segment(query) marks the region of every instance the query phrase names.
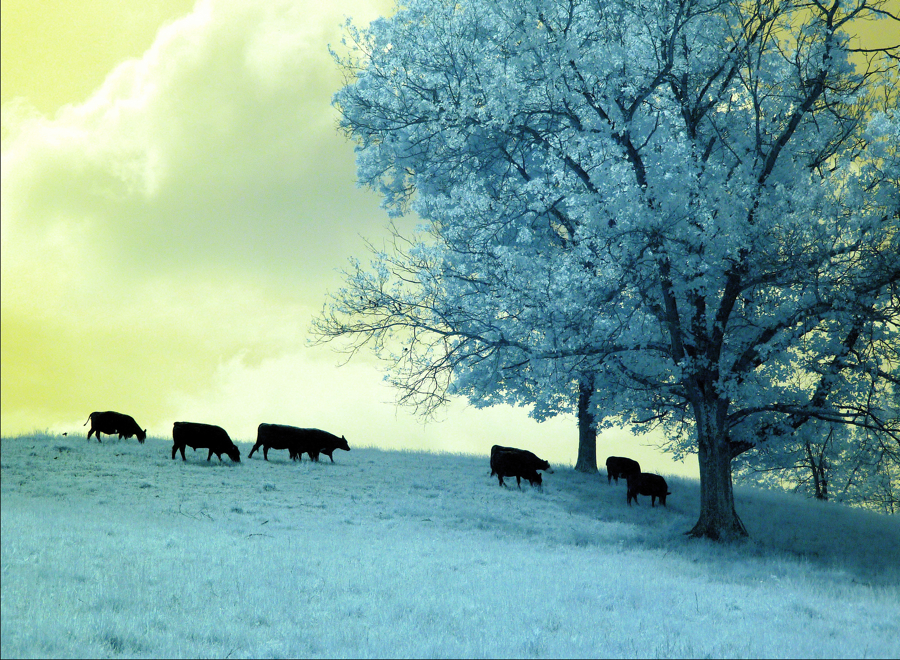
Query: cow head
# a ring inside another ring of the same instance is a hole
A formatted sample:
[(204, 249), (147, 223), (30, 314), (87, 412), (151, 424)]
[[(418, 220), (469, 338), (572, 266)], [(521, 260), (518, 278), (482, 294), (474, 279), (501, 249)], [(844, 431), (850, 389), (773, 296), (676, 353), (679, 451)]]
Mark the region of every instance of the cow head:
[(143, 444), (147, 436), (147, 432), (146, 429), (142, 430), (139, 429), (136, 435), (139, 442), (139, 443)]
[(239, 449), (236, 445), (232, 444), (226, 451), (227, 454), (232, 461), (236, 462), (240, 462), (240, 453)]
[(339, 449), (350, 451), (350, 448), (348, 443), (345, 437), (341, 436), (340, 440), (342, 444), (338, 444), (337, 447)]
[(553, 470), (550, 466), (549, 462), (545, 460), (541, 460), (538, 468), (536, 469), (545, 471), (549, 473), (553, 473)]
[(537, 486), (539, 490), (542, 490), (542, 477), (540, 473), (534, 471), (534, 474), (526, 477), (530, 482), (533, 487)]

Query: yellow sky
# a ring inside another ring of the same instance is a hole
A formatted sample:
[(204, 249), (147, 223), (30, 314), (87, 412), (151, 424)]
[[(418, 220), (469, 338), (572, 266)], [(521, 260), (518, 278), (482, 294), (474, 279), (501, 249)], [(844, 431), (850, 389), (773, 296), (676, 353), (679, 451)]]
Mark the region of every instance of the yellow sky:
[(128, 58), (140, 57), (153, 42), (160, 26), (188, 13), (194, 5), (193, 0), (158, 0), (150, 3), (128, 2), (117, 0), (91, 0), (84, 2), (45, 0), (39, 3), (16, 0), (4, 0), (1, 7), (0, 42), (3, 82), (0, 99), (4, 105), (16, 96), (25, 97), (42, 113), (53, 114), (62, 104), (82, 102), (101, 84), (108, 73), (118, 64)]
[[(455, 403), (436, 422), (425, 425), (407, 409), (397, 409), (372, 356), (361, 355), (342, 368), (343, 355), (307, 345), (308, 322), (341, 283), (340, 270), (352, 255), (365, 259), (364, 239), (382, 241), (387, 221), (376, 194), (356, 189), (353, 150), (337, 132), (330, 98), (343, 81), (324, 46), (338, 43), (345, 15), (361, 24), (391, 9), (389, 0), (344, 0), (338, 4), (309, 0), (219, 0), (147, 2), (143, 0), (45, 1), (4, 0), (1, 6), (3, 130), (2, 198), (2, 348), (0, 400), (2, 435), (41, 430), (79, 432), (90, 411), (111, 409), (131, 414), (154, 435), (167, 436), (175, 419), (221, 424), (236, 439), (251, 440), (260, 421), (326, 428), (358, 444), (487, 453), (493, 443), (526, 447), (558, 463), (574, 463), (577, 444), (576, 420), (568, 415), (539, 425), (522, 410), (502, 407), (479, 411)], [(680, 465), (622, 433), (606, 433), (598, 441), (598, 455), (632, 455), (650, 470), (696, 474), (695, 461)]]
[(338, 9), (322, 2), (217, 0), (198, 3), (92, 2), (2, 3), (3, 86), (2, 359), (2, 434), (42, 430), (79, 432), (90, 411), (112, 409), (131, 414), (153, 434), (167, 436), (176, 418), (220, 424), (236, 439), (251, 440), (262, 421), (324, 428), (345, 436), (354, 444), (486, 453), (494, 442), (528, 447), (555, 462), (574, 463), (577, 441), (574, 417), (537, 425), (522, 409), (475, 410), (458, 403), (427, 425), (406, 409), (397, 409), (373, 357), (362, 354), (348, 365), (330, 348), (309, 348), (305, 330), (341, 280), (339, 271), (351, 256), (365, 257), (364, 240), (381, 241), (387, 221), (376, 195), (356, 189), (353, 149), (337, 132), (330, 98), (342, 81), (324, 46), (338, 43), (345, 15), (364, 22), (391, 8), (386, 0), (343, 1)]

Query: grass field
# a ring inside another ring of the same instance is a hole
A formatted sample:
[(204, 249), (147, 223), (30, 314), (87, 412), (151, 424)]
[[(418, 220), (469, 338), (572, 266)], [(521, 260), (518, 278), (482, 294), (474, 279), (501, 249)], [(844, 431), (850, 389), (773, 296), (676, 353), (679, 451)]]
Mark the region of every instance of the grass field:
[(784, 494), (738, 487), (737, 509), (752, 536), (749, 541), (726, 546), (685, 538), (698, 513), (699, 483), (669, 476), (669, 507), (626, 506), (624, 483), (608, 485), (604, 473), (590, 477), (563, 465), (544, 477), (544, 490), (499, 487), (484, 456), (384, 451), (359, 447), (335, 452), (335, 463), (292, 463), (284, 450), (246, 460), (249, 445), (241, 444), (242, 463), (207, 461), (205, 450), (171, 461), (171, 440), (149, 437), (146, 443), (39, 435), (2, 439), (2, 584), (0, 655), (12, 657), (900, 657), (900, 519)]

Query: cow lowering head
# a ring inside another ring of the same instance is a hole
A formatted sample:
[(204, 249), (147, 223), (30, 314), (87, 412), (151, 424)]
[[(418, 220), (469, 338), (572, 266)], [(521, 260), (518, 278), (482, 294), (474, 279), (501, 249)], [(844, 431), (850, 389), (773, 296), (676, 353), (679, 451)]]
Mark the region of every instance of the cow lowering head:
[(145, 429), (141, 430), (139, 428), (136, 434), (138, 440), (140, 444), (143, 444), (147, 436), (147, 430)]
[(236, 462), (240, 462), (240, 453), (239, 449), (236, 445), (232, 444), (229, 448), (226, 449), (226, 453), (232, 461)]

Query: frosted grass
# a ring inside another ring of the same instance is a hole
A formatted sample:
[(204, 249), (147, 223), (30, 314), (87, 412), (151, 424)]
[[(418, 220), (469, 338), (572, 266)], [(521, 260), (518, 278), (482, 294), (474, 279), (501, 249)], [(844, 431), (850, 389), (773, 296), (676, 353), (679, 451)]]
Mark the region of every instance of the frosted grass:
[(291, 464), (286, 452), (270, 451), (270, 461), (205, 462), (206, 452), (189, 453), (187, 463), (171, 459), (171, 441), (149, 438), (143, 447), (132, 440), (88, 444), (83, 438), (30, 437), (2, 439), (2, 587), (0, 653), (12, 657), (900, 657), (900, 524), (896, 518), (746, 487), (737, 491), (739, 512), (752, 535), (751, 541), (724, 547), (683, 537), (697, 517), (698, 482), (669, 476), (669, 509), (625, 505), (625, 484), (608, 486), (604, 474), (590, 477), (565, 467), (545, 477), (545, 490), (499, 488), (485, 457), (360, 449), (335, 453), (335, 462)]

